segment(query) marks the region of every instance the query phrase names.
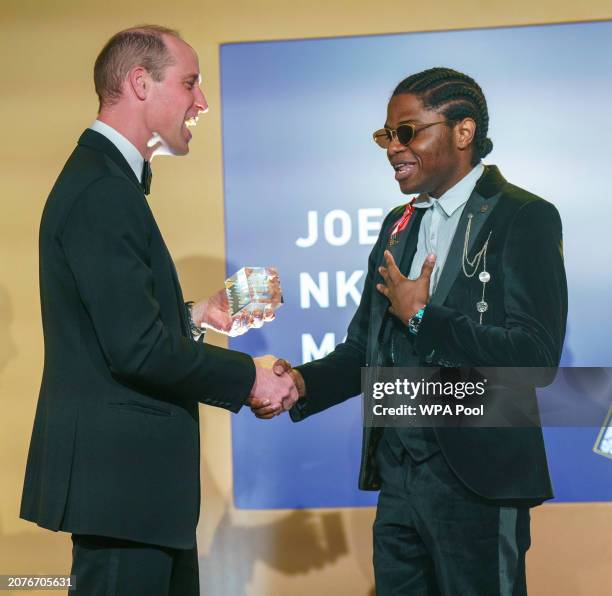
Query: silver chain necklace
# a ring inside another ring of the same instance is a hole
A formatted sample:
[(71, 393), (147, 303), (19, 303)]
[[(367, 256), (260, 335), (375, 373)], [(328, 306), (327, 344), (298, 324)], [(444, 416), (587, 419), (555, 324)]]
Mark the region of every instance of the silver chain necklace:
[[(485, 300), (485, 294), (486, 284), (490, 281), (491, 277), (486, 268), (486, 261), (488, 245), (492, 232), (489, 232), (487, 239), (481, 249), (470, 259), (468, 255), (468, 249), (471, 230), (471, 224), (474, 216), (471, 212), (468, 216), (468, 221), (465, 234), (462, 261), (463, 272), (467, 278), (472, 278), (478, 269), (482, 260), (483, 264), (483, 268), (478, 277), (482, 285), (482, 291), (481, 300), (476, 303), (476, 309), (479, 314), (479, 323), (482, 325), (483, 315), (488, 309), (488, 304)], [(471, 268), (471, 272), (467, 271)]]

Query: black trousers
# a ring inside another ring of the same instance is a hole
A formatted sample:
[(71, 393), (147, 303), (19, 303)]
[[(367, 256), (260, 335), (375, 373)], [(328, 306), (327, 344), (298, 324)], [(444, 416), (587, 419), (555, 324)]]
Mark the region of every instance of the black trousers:
[(199, 596), (199, 579), (197, 549), (181, 550), (105, 537), (73, 534), (73, 560), (71, 574), (76, 575), (76, 590), (68, 592), (71, 596)]
[(421, 463), (414, 462), (405, 450), (400, 456), (396, 445), (389, 445), (387, 432), (378, 447), (377, 458), (382, 480), (374, 529), (374, 566), (377, 596), (523, 596), (527, 594), (525, 575), (525, 555), (530, 545), (529, 509), (499, 506), (476, 495), (467, 489), (448, 466), (441, 451)]

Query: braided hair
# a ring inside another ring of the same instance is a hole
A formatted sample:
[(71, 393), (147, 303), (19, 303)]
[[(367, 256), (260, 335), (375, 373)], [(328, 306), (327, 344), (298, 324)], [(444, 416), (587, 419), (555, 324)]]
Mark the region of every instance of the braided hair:
[(492, 151), (493, 143), (487, 136), (489, 120), (488, 111), (485, 97), (479, 85), (469, 76), (449, 68), (435, 67), (410, 76), (399, 83), (393, 92), (393, 96), (401, 94), (412, 94), (418, 97), (427, 109), (434, 109), (444, 116), (449, 122), (458, 122), (465, 118), (472, 118), (476, 124), (475, 136), (473, 140), (472, 165), (476, 165), (480, 160)]

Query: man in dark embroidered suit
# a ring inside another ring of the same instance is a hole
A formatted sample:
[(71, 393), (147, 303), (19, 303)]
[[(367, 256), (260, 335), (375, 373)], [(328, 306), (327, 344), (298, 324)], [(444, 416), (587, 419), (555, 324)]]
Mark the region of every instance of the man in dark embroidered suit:
[[(419, 197), (388, 214), (371, 254), (361, 302), (349, 326), (347, 339), (325, 358), (291, 369), (287, 362), (279, 360), (274, 370), (290, 370), (301, 396), (290, 416), (296, 422), (361, 393), (360, 368), (368, 366), (424, 366), (557, 367), (566, 328), (567, 292), (562, 252), (562, 229), (558, 212), (552, 204), (507, 182), (496, 167), (480, 163), (493, 147), (487, 136), (488, 112), (483, 92), (472, 78), (447, 68), (435, 68), (408, 77), (397, 86), (389, 103), (385, 127), (374, 134), (375, 141), (385, 149), (402, 192)], [(553, 497), (540, 427), (523, 428), (365, 428), (359, 486), (365, 490), (380, 490), (374, 533), (374, 563), (377, 595), (526, 595), (525, 554), (530, 544), (529, 508)], [(261, 418), (273, 415), (267, 407), (255, 411)], [(486, 271), (476, 255), (484, 250)]]

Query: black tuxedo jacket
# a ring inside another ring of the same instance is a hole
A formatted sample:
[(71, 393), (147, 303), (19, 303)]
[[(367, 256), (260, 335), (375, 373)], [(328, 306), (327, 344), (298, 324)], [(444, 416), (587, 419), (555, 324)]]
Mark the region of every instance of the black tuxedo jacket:
[(114, 537), (177, 548), (193, 548), (200, 501), (198, 401), (237, 412), (247, 397), (254, 381), (254, 361), (247, 355), (192, 341), (185, 306), (174, 266), (139, 183), (118, 149), (101, 134), (87, 129), (63, 169), (47, 201), (40, 226), (40, 287), (45, 348), (44, 369), (25, 476), (21, 516), (49, 529)]
[[(405, 330), (399, 335), (400, 345), (394, 347), (397, 354), (395, 365), (410, 366), (555, 367), (559, 363), (565, 332), (567, 313), (567, 288), (562, 252), (562, 229), (558, 212), (552, 204), (507, 182), (495, 166), (487, 166), (464, 209), (436, 289), (426, 309), (416, 339)], [(437, 441), (448, 463), (465, 485), (481, 496), (502, 502), (538, 504), (552, 495), (541, 428), (434, 428)], [(392, 227), (403, 211), (403, 206), (392, 211), (383, 223), (380, 235), (369, 257), (368, 272), (360, 304), (348, 330), (347, 339), (325, 358), (298, 367), (305, 380), (307, 394), (291, 411), (292, 420), (298, 421), (360, 393), (360, 368), (381, 364), (381, 329), (388, 316), (388, 301), (374, 286), (384, 281), (378, 272)], [(476, 304), (481, 298), (482, 286), (477, 275), (469, 279), (462, 271), (463, 244), (469, 215), (472, 219), (469, 257), (481, 248), (491, 232), (487, 255), (487, 269), (492, 275), (485, 294), (489, 307), (480, 325)], [(359, 488), (376, 491), (380, 486), (374, 455), (382, 430), (365, 426)], [(408, 271), (416, 250), (418, 229), (422, 215), (417, 211), (391, 251), (401, 270)], [(535, 390), (530, 397), (535, 404)]]

